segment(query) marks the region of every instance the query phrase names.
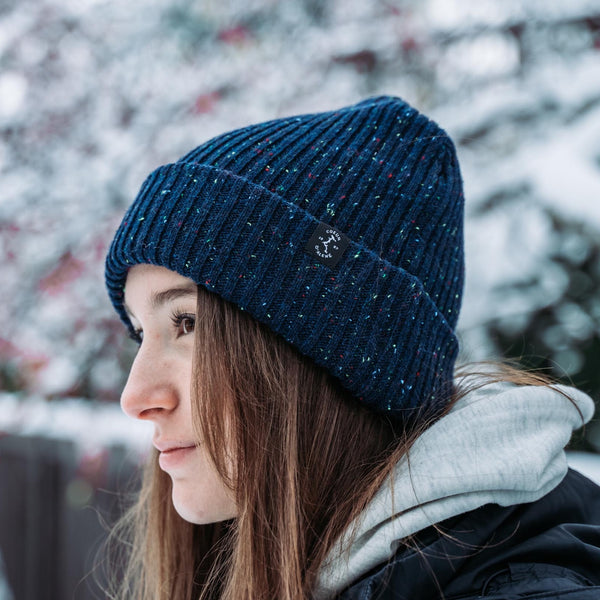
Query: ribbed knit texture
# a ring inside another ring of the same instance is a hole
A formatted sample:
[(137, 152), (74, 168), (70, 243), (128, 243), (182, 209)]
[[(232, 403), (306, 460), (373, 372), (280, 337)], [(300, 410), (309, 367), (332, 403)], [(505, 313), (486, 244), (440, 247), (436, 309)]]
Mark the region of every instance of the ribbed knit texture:
[[(454, 332), (460, 305), (464, 273), (462, 184), (454, 147), (444, 130), (398, 98), (379, 97), (336, 111), (274, 120), (227, 133), (206, 142), (175, 163), (158, 168), (146, 180), (115, 235), (106, 263), (106, 280), (110, 298), (126, 325), (132, 327), (122, 305), (127, 269), (138, 262), (170, 268), (243, 308), (331, 373), (358, 398), (372, 408), (398, 418), (406, 413), (437, 411), (450, 388), (458, 345)], [(349, 244), (334, 266), (324, 264), (305, 247), (321, 221), (349, 238)]]

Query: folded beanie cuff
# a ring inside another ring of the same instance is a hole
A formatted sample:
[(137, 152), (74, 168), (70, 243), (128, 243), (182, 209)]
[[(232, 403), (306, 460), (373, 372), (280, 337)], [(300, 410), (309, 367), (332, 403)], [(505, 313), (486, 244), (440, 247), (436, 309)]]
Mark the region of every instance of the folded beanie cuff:
[(132, 328), (123, 303), (128, 268), (144, 262), (165, 267), (187, 277), (251, 314), (331, 373), (366, 406), (394, 417), (404, 417), (415, 412), (436, 412), (447, 403), (458, 346), (453, 330), (416, 276), (382, 258), (341, 231), (320, 222), (306, 210), (271, 191), (229, 171), (211, 166), (178, 162), (158, 168), (147, 179), (116, 234), (107, 257), (106, 278), (109, 295), (122, 320)]

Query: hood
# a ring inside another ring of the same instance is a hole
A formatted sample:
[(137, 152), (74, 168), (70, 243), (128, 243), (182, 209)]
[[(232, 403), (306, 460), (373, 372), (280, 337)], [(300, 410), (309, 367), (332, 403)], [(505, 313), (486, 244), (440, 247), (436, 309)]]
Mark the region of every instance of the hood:
[(517, 386), (506, 383), (493, 383), (472, 391), (457, 402), (449, 413), (434, 424), (419, 437), (406, 457), (398, 463), (389, 478), (373, 498), (367, 508), (349, 528), (332, 550), (321, 570), (315, 595), (316, 600), (330, 598), (373, 568), (389, 559), (397, 550), (399, 541), (432, 525), (490, 503), (506, 506), (536, 501), (558, 486), (567, 472), (568, 467), (564, 449), (573, 431), (591, 419), (595, 406), (588, 396), (574, 389), (562, 386)]

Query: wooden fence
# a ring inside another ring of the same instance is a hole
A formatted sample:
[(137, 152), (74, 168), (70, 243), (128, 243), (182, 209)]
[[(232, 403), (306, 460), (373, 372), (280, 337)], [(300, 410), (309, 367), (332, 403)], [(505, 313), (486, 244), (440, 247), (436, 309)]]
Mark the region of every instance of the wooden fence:
[(70, 441), (12, 435), (3, 435), (0, 439), (0, 550), (3, 555), (7, 579), (15, 600), (96, 600), (104, 597), (100, 583), (103, 579), (102, 570), (96, 565), (99, 549), (106, 536), (106, 524), (116, 520), (123, 505), (119, 492), (134, 491), (137, 486), (138, 469), (123, 448), (117, 447), (82, 455)]

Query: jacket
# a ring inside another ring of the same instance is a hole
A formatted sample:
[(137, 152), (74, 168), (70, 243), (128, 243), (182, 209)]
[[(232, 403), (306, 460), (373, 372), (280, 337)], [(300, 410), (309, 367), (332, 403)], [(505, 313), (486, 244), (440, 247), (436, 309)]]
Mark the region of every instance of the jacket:
[[(556, 541), (557, 553), (572, 551), (569, 540), (585, 558), (588, 531), (594, 538), (590, 545), (597, 553), (600, 516), (598, 488), (580, 475), (569, 473), (564, 448), (574, 430), (591, 419), (595, 404), (582, 392), (560, 386), (516, 386), (506, 382), (474, 387), (453, 406), (452, 410), (422, 433), (367, 506), (336, 543), (322, 565), (314, 594), (315, 600), (338, 598), (368, 600), (450, 598), (455, 599), (488, 598), (507, 600), (539, 596), (527, 589), (533, 582), (558, 578), (561, 562), (543, 553), (550, 540)], [(569, 523), (584, 527), (583, 542), (579, 542), (569, 527)], [(593, 559), (595, 570), (600, 572), (600, 561), (595, 553)], [(508, 590), (515, 581), (521, 582), (514, 594)], [(570, 573), (565, 571), (560, 577), (569, 579)], [(581, 575), (589, 578), (591, 567)], [(530, 547), (532, 558), (526, 558)]]
[(489, 504), (418, 533), (398, 550), (391, 560), (375, 568), (340, 594), (340, 600), (510, 600), (600, 600), (600, 488), (577, 472), (569, 470), (567, 477), (552, 491), (536, 502), (505, 507)]

